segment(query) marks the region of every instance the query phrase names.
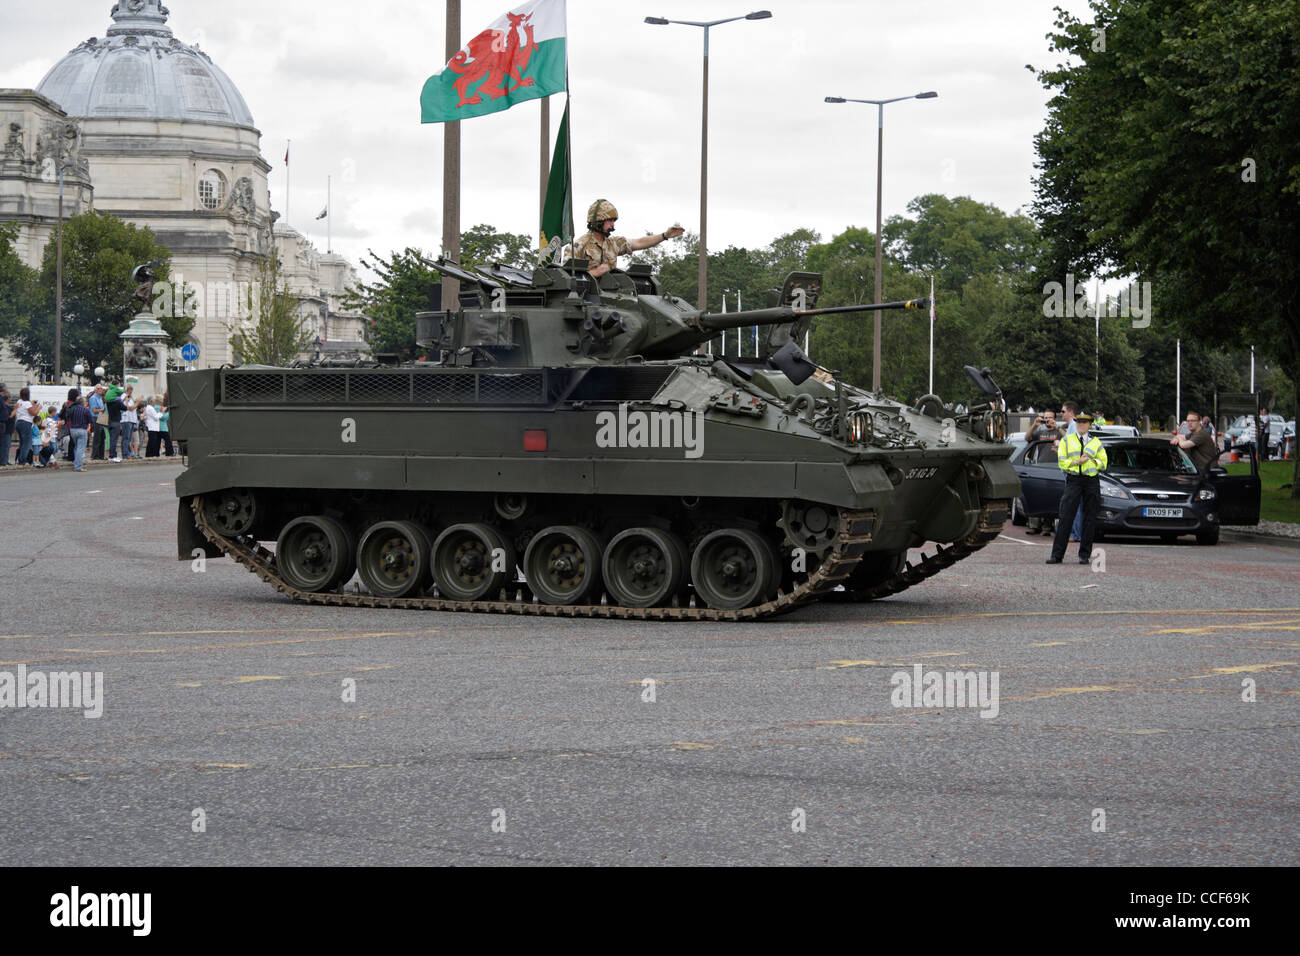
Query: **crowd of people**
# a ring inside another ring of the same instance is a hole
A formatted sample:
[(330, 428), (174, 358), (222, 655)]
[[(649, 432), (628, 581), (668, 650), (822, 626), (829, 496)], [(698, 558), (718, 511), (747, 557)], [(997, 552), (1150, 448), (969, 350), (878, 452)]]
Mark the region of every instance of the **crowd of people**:
[(60, 468), (60, 458), (72, 463), (74, 472), (83, 470), (88, 445), (91, 459), (119, 462), (133, 458), (172, 457), (176, 452), (170, 435), (167, 396), (135, 397), (133, 385), (122, 387), (99, 382), (84, 396), (78, 388), (69, 389), (67, 401), (60, 406), (50, 405), (44, 408), (31, 398), (30, 389), (22, 388), (16, 398), (0, 383), (0, 420), (3, 424), (3, 436), (0, 440), (0, 468), (9, 466), (12, 447), (17, 442), (14, 464), (21, 467)]

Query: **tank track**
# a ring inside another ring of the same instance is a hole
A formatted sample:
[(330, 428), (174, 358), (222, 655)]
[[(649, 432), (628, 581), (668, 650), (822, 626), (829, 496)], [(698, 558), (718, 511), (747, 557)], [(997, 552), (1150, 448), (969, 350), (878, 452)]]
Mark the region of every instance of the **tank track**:
[[(828, 553), (806, 581), (762, 604), (734, 610), (684, 606), (633, 608), (616, 605), (550, 605), (529, 599), (525, 588), (515, 589), (516, 599), (489, 601), (461, 601), (432, 596), (387, 598), (360, 592), (331, 591), (309, 592), (292, 587), (279, 577), (274, 554), (252, 538), (226, 538), (209, 525), (201, 496), (195, 496), (192, 505), (197, 525), (204, 536), (222, 552), (295, 601), (328, 606), (499, 613), (563, 617), (677, 621), (750, 621), (779, 616), (828, 596), (845, 581), (867, 551), (876, 517), (874, 511), (839, 509), (840, 531)], [(997, 536), (1008, 514), (1008, 501), (983, 501), (976, 527), (968, 536), (947, 546), (939, 546), (937, 552), (860, 592), (866, 600), (891, 595), (931, 577), (980, 549)]]

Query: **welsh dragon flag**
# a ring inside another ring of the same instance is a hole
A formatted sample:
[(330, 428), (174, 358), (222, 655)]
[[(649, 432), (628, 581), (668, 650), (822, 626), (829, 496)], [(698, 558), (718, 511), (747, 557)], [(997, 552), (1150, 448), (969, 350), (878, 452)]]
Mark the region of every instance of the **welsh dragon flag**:
[(421, 94), (422, 123), (450, 122), (504, 110), (524, 101), (544, 97), (566, 89), (566, 0), (530, 0), (506, 13), (462, 47), (440, 72), (427, 79)]

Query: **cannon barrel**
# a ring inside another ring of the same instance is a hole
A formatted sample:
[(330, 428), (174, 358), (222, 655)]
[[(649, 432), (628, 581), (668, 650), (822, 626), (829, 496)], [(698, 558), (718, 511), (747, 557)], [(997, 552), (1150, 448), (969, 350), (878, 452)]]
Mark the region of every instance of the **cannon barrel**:
[(873, 304), (863, 304), (796, 310), (790, 306), (783, 306), (729, 313), (704, 313), (697, 320), (700, 328), (711, 331), (719, 331), (758, 325), (772, 325), (791, 322), (800, 317), (807, 316), (901, 309), (921, 309), (929, 306), (928, 298)]

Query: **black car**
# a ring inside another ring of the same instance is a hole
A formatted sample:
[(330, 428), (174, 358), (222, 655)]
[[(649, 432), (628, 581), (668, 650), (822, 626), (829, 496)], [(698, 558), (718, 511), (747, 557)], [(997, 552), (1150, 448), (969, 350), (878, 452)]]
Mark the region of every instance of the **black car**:
[[(1250, 475), (1230, 476), (1221, 468), (1212, 467), (1206, 472), (1198, 472), (1188, 455), (1165, 439), (1102, 436), (1109, 466), (1100, 475), (1101, 502), (1097, 530), (1099, 536), (1105, 534), (1157, 535), (1168, 541), (1192, 533), (1199, 544), (1217, 544), (1220, 524), (1251, 525), (1258, 524), (1261, 486), (1256, 466)], [(1014, 452), (1010, 459), (1021, 481), (1024, 513), (1030, 516), (1057, 516), (1065, 478), (1057, 463), (1057, 452), (1052, 442), (1033, 442)]]

